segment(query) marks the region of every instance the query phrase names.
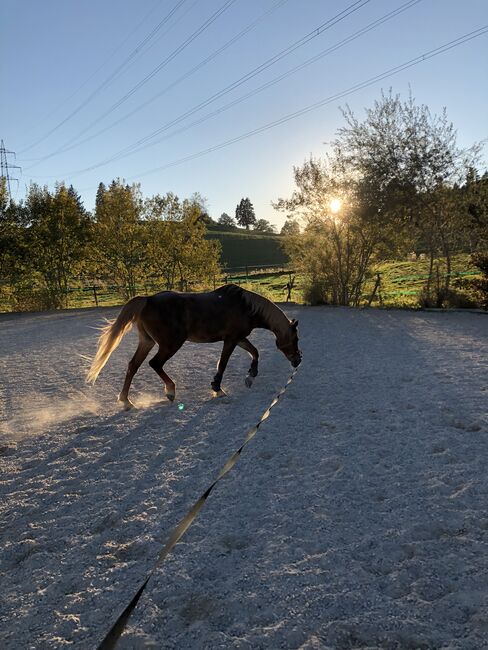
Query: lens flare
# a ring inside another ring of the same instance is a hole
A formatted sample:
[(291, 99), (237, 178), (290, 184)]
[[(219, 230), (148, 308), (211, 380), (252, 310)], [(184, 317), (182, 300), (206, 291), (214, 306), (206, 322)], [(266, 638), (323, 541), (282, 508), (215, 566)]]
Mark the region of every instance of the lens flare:
[(337, 214), (341, 208), (342, 203), (340, 199), (335, 198), (331, 200), (329, 205), (330, 209), (333, 214)]

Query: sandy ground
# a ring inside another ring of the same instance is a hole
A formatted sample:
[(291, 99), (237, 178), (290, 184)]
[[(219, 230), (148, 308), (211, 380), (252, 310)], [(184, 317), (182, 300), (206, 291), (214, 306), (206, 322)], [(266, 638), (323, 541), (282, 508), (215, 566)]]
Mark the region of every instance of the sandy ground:
[[(488, 394), (488, 319), (485, 315), (290, 307), (287, 315), (299, 318), (304, 361), (294, 381), (228, 477), (221, 481), (186, 536), (151, 580), (119, 644), (119, 648), (380, 648), (403, 649), (427, 648), (488, 649)], [(167, 366), (176, 381), (181, 410), (163, 401), (158, 377), (145, 364), (134, 381), (133, 400), (142, 408), (132, 413), (121, 412), (114, 401), (136, 341), (133, 333), (126, 337), (93, 388), (84, 385), (85, 355), (93, 355), (100, 318), (117, 312), (84, 312), (0, 317), (0, 467), (0, 648), (94, 648), (132, 596), (175, 525), (212, 480), (290, 374), (289, 363), (277, 352), (271, 333), (258, 331), (252, 338), (261, 351), (260, 374), (250, 391), (243, 385), (249, 359), (241, 349), (234, 353), (223, 381), (229, 398), (212, 400), (209, 386), (220, 347), (187, 344)]]

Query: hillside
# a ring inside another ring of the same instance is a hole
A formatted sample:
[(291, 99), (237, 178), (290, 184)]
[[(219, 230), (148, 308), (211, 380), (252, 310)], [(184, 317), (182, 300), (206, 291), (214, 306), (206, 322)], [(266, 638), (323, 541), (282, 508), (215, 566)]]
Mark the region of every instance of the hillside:
[(230, 269), (235, 269), (249, 267), (268, 267), (287, 264), (288, 259), (281, 248), (281, 237), (276, 235), (257, 233), (238, 228), (225, 228), (217, 224), (208, 226), (206, 238), (219, 240), (222, 246), (221, 262), (224, 267)]

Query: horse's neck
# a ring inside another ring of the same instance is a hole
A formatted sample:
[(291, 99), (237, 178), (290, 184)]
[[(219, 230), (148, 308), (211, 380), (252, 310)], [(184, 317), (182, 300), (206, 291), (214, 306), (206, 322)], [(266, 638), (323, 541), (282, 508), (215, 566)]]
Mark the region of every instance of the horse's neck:
[[(257, 308), (255, 317), (256, 321), (256, 327), (259, 327), (270, 330), (276, 335), (285, 332), (289, 323), (288, 319), (282, 310), (273, 303), (264, 297), (258, 296), (257, 299), (258, 304), (256, 306)], [(257, 302), (255, 298), (253, 302)]]

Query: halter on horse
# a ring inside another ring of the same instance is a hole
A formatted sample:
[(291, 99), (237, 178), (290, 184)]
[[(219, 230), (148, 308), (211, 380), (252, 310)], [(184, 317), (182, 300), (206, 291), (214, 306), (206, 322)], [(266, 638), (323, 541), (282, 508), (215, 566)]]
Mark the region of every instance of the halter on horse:
[(201, 293), (184, 293), (165, 291), (149, 297), (135, 297), (126, 304), (116, 319), (104, 328), (100, 337), (98, 349), (87, 376), (87, 381), (93, 383), (124, 335), (135, 322), (139, 333), (139, 344), (133, 357), (129, 363), (123, 387), (118, 399), (127, 410), (133, 407), (128, 395), (133, 376), (156, 343), (159, 347), (158, 352), (148, 363), (164, 381), (166, 397), (173, 402), (175, 398), (175, 384), (163, 369), (164, 364), (176, 353), (186, 340), (199, 343), (224, 341), (222, 351), (211, 387), (218, 394), (222, 394), (221, 381), (229, 359), (237, 345), (251, 354), (252, 362), (245, 385), (250, 386), (258, 373), (258, 350), (246, 339), (254, 328), (270, 329), (276, 336), (276, 344), (295, 368), (301, 361), (301, 352), (298, 348), (297, 321), (288, 319), (282, 310), (266, 298), (232, 284), (228, 284), (213, 291)]

